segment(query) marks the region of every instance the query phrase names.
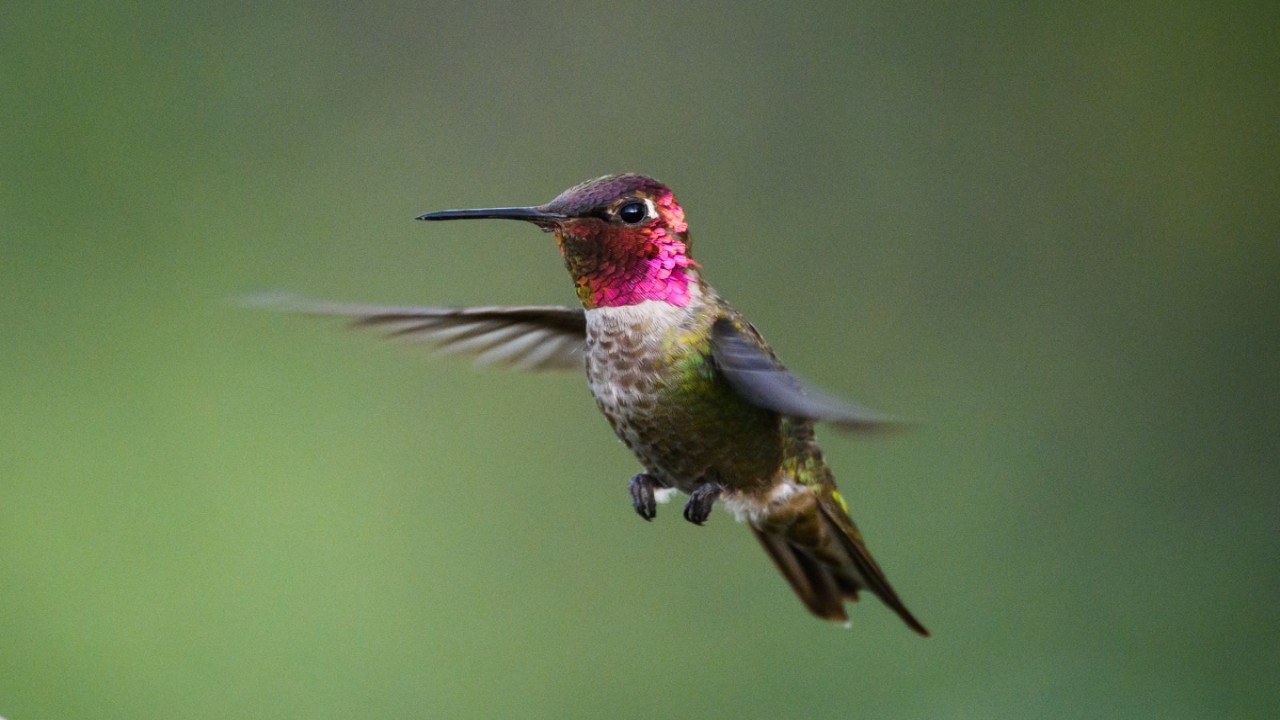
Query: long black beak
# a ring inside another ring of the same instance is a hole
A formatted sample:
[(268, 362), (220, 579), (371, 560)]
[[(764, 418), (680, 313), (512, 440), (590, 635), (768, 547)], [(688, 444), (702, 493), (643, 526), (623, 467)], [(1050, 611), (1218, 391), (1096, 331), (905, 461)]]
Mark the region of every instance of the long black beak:
[(418, 216), (418, 220), (436, 221), (441, 220), (474, 219), (505, 219), (522, 220), (534, 223), (544, 227), (554, 225), (567, 219), (565, 215), (548, 211), (538, 207), (511, 207), (507, 208), (496, 208), (449, 210), (431, 212)]

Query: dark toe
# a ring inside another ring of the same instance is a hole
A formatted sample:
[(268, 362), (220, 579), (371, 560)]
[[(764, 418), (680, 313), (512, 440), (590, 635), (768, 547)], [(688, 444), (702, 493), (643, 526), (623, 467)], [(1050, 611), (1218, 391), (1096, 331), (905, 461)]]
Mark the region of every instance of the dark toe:
[(655, 488), (657, 484), (651, 476), (644, 473), (640, 473), (633, 477), (628, 485), (634, 508), (639, 515), (647, 521), (651, 521), (656, 515), (656, 505)]
[(722, 487), (716, 483), (706, 483), (695, 488), (684, 508), (684, 518), (695, 525), (703, 525), (708, 518), (716, 500), (722, 491)]

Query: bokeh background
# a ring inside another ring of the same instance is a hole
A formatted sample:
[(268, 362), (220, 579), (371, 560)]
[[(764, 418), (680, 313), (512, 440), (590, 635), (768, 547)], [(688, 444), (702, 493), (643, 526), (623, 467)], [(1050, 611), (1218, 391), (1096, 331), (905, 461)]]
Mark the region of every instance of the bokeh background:
[[(1280, 708), (1280, 212), (1280, 11), (1264, 3), (558, 3), (84, 3), (7, 1), (0, 9), (0, 714), (8, 718), (566, 717), (1255, 718)], [(823, 386), (920, 423), (915, 433), (876, 442), (824, 434), (829, 456), (874, 552), (934, 638), (918, 639), (873, 599), (854, 607), (851, 631), (810, 619), (744, 529), (720, 510), (705, 529), (689, 526), (670, 505), (651, 526), (633, 516), (624, 486), (637, 465), (597, 415), (580, 377), (488, 373), (316, 321), (240, 309), (227, 299), (267, 289), (342, 300), (436, 304), (567, 303), (574, 299), (550, 237), (512, 223), (425, 226), (411, 219), (427, 209), (539, 202), (588, 177), (629, 169), (666, 180), (686, 207), (706, 276), (762, 329), (792, 368)]]

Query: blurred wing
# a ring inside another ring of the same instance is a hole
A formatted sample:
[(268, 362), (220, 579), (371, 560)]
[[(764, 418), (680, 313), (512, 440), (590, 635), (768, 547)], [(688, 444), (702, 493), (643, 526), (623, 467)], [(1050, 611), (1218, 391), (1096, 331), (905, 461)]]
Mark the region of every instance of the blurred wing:
[(766, 346), (755, 328), (744, 322), (741, 327), (728, 317), (721, 317), (712, 325), (712, 354), (720, 370), (735, 390), (751, 404), (788, 416), (830, 423), (843, 430), (856, 431), (874, 431), (891, 429), (902, 423), (877, 412), (842, 400), (810, 386), (788, 371)]
[(351, 327), (376, 329), (386, 337), (426, 342), (442, 353), (473, 356), (477, 365), (497, 365), (525, 371), (557, 370), (582, 370), (584, 366), (585, 316), (583, 309), (553, 306), (487, 307), (460, 308), (363, 305), (302, 300), (285, 296), (251, 298), (249, 304), (308, 315), (347, 318)]

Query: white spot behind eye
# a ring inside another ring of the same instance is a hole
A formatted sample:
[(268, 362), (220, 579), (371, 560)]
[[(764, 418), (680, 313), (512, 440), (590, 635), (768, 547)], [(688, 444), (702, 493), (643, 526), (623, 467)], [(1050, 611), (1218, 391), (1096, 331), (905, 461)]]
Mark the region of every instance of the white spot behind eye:
[(647, 210), (645, 220), (651, 220), (657, 217), (656, 207), (652, 200), (648, 198), (642, 198)]

